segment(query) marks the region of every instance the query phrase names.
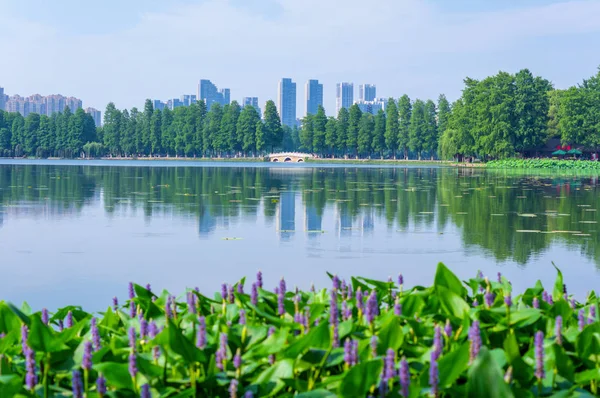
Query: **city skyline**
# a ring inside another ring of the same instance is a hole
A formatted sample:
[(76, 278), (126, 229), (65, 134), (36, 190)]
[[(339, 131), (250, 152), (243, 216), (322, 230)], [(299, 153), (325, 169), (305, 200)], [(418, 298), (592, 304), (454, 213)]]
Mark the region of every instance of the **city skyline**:
[[(6, 59), (16, 60), (0, 64), (0, 83), (9, 93), (64, 92), (84, 100), (85, 105), (103, 110), (110, 101), (120, 109), (142, 106), (146, 98), (172, 98), (174, 93), (194, 93), (198, 77), (206, 76), (219, 85), (230, 88), (237, 101), (247, 95), (257, 96), (260, 100), (276, 99), (278, 79), (286, 75), (302, 85), (309, 79), (318, 79), (324, 86), (323, 105), (330, 115), (335, 111), (335, 82), (346, 81), (378, 83), (378, 97), (407, 95), (411, 98), (435, 99), (443, 92), (451, 102), (459, 98), (465, 77), (480, 79), (503, 70), (513, 74), (524, 67), (552, 81), (557, 88), (566, 88), (581, 83), (581, 76), (592, 76), (600, 62), (600, 52), (594, 51), (600, 29), (600, 3), (596, 1), (536, 0), (462, 0), (458, 2), (403, 0), (383, 0), (382, 6), (368, 10), (369, 17), (362, 20), (361, 30), (377, 32), (377, 36), (356, 34), (356, 20), (365, 13), (364, 2), (328, 0), (322, 3), (275, 0), (243, 2), (239, 0), (177, 0), (170, 2), (131, 0), (125, 4), (111, 0), (82, 7), (73, 0), (58, 2), (1, 0), (0, 31), (7, 40), (0, 42), (0, 50)], [(349, 37), (353, 37), (353, 46), (364, 49), (366, 54), (348, 63), (340, 58), (339, 47)], [(203, 37), (210, 31), (222, 33), (209, 40), (196, 40), (193, 46), (172, 37)], [(314, 15), (310, 11), (323, 6), (327, 12)], [(330, 23), (330, 12), (337, 12), (335, 26)], [(40, 69), (40, 59), (52, 59), (49, 64)], [(303, 103), (297, 110), (298, 116), (305, 112)], [(251, 45), (246, 43), (273, 43), (269, 46)], [(98, 48), (111, 49), (98, 56)], [(156, 57), (156, 48), (161, 48), (161, 57)], [(273, 48), (278, 48), (277, 56), (273, 58)]]
[(320, 84), (318, 80), (314, 79), (309, 79), (305, 85), (305, 93), (306, 109), (304, 115), (306, 116), (309, 114), (316, 114), (319, 106), (323, 106), (323, 84)]
[(24, 97), (18, 94), (9, 95), (5, 94), (5, 89), (0, 86), (0, 110), (8, 112), (19, 113), (25, 117), (31, 113), (50, 116), (54, 113), (62, 113), (67, 106), (73, 114), (78, 109), (83, 108), (83, 103), (81, 99), (72, 96), (68, 97), (60, 94), (53, 94), (44, 96), (39, 94), (35, 94)]
[(282, 125), (293, 127), (296, 123), (297, 106), (296, 105), (297, 100), (296, 83), (290, 78), (282, 78), (279, 84), (278, 95), (276, 106), (278, 110)]

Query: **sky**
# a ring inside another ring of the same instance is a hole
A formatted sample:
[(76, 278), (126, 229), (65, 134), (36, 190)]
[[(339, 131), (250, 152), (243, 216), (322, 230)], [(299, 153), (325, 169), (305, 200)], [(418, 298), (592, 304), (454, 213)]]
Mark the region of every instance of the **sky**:
[(231, 98), (239, 101), (246, 96), (258, 96), (261, 107), (269, 99), (276, 100), (278, 83), (285, 76), (297, 82), (297, 117), (305, 114), (304, 86), (308, 79), (318, 79), (324, 84), (324, 105), (329, 115), (335, 111), (335, 83), (345, 81), (354, 82), (355, 100), (361, 83), (377, 84), (377, 97), (399, 97), (406, 93), (412, 98), (435, 99), (443, 92), (451, 101), (460, 97), (464, 77), (483, 78), (502, 70), (514, 73), (525, 68), (552, 81), (557, 89), (572, 86), (595, 74), (600, 63), (600, 0), (379, 0), (375, 2), (359, 0), (160, 0), (0, 0), (0, 84), (8, 95), (59, 94), (81, 98), (84, 106), (103, 110), (111, 100), (120, 108), (142, 107), (146, 98), (167, 100), (185, 94), (196, 94), (199, 79), (209, 79), (219, 87), (231, 88)]

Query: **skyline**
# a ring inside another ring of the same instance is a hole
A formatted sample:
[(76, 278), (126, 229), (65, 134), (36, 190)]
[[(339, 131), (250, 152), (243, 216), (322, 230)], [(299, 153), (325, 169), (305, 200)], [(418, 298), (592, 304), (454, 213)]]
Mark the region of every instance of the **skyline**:
[[(0, 42), (0, 50), (9, 61), (0, 65), (0, 85), (13, 94), (66, 92), (85, 101), (86, 105), (103, 111), (109, 101), (121, 108), (142, 107), (146, 98), (175, 98), (181, 93), (194, 93), (194, 84), (203, 77), (231, 88), (233, 100), (241, 101), (244, 96), (257, 96), (262, 104), (268, 99), (277, 100), (277, 82), (286, 75), (300, 84), (316, 78), (324, 87), (324, 108), (332, 115), (335, 108), (335, 84), (342, 81), (371, 82), (378, 86), (379, 97), (397, 97), (407, 93), (411, 98), (434, 99), (442, 92), (452, 101), (459, 97), (464, 77), (479, 79), (502, 70), (513, 73), (524, 67), (552, 81), (557, 88), (566, 88), (581, 82), (582, 77), (594, 74), (600, 62), (600, 53), (591, 51), (600, 31), (600, 2), (587, 0), (571, 1), (514, 0), (481, 2), (473, 0), (447, 3), (436, 0), (424, 1), (410, 0), (396, 1), (386, 0), (376, 9), (371, 9), (362, 29), (376, 31), (381, 40), (373, 41), (371, 36), (356, 34), (355, 17), (363, 14), (359, 0), (289, 3), (279, 0), (250, 1), (184, 0), (169, 2), (133, 0), (124, 5), (112, 0), (83, 7), (73, 0), (52, 4), (39, 0), (28, 2), (0, 0), (0, 32), (11, 39)], [(232, 28), (209, 40), (194, 40), (194, 47), (187, 40), (172, 37), (201, 37), (225, 22)], [(351, 41), (362, 54), (347, 61), (339, 59), (339, 45)], [(51, 60), (43, 73), (36, 73), (40, 58)], [(296, 115), (304, 115), (303, 98), (298, 98)], [(314, 8), (323, 10), (306, 24), (306, 18)], [(329, 11), (337, 11), (335, 24), (329, 23)], [(266, 46), (250, 45), (246, 43), (272, 43)], [(113, 10), (118, 5), (120, 13), (115, 17)], [(279, 48), (273, 57), (272, 45)]]

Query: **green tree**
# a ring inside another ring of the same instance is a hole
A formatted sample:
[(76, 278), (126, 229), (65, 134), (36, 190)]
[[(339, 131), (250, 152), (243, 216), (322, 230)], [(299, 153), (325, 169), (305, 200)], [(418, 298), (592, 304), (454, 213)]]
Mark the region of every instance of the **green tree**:
[(161, 141), (164, 153), (168, 156), (174, 155), (176, 153), (175, 146), (175, 137), (176, 135), (172, 125), (174, 116), (172, 111), (167, 107), (162, 110), (161, 117), (161, 126), (162, 134)]
[(357, 104), (353, 104), (350, 108), (349, 113), (349, 119), (347, 133), (346, 141), (346, 145), (348, 152), (354, 154), (358, 156), (357, 150), (357, 146), (358, 132), (360, 128), (360, 123), (362, 116), (362, 112)]
[(337, 121), (336, 144), (336, 148), (343, 157), (347, 152), (347, 140), (349, 124), (349, 111), (345, 108), (341, 108), (339, 111)]
[(162, 110), (158, 109), (153, 111), (151, 119), (150, 132), (150, 155), (160, 154), (162, 150), (162, 145), (161, 141), (162, 133), (162, 116), (161, 111)]
[(325, 129), (325, 145), (328, 150), (329, 155), (333, 155), (334, 153), (337, 141), (337, 134), (338, 130), (337, 121), (334, 117), (329, 117)]
[(451, 112), (451, 108), (449, 103), (444, 94), (440, 94), (438, 101), (438, 113), (437, 118), (438, 130), (438, 134), (441, 138), (441, 136), (448, 126), (448, 121), (450, 117)]
[(385, 117), (386, 121), (384, 137), (385, 141), (385, 145), (387, 149), (391, 152), (394, 159), (396, 158), (396, 152), (398, 145), (399, 123), (398, 109), (395, 101), (393, 98), (389, 98), (386, 106), (385, 113), (386, 113)]
[(272, 100), (268, 100), (265, 106), (264, 123), (264, 138), (266, 147), (270, 149), (272, 153), (276, 147), (280, 147), (282, 142), (283, 136), (283, 131), (281, 125), (281, 121), (274, 102)]
[(122, 114), (111, 101), (107, 106), (104, 115), (104, 124), (103, 128), (104, 136), (104, 141), (103, 143), (110, 153), (114, 155), (120, 155), (120, 136), (122, 121)]
[(250, 105), (246, 105), (241, 112), (236, 126), (237, 134), (242, 137), (242, 150), (246, 155), (255, 153), (256, 149), (256, 127), (260, 120), (258, 113), (254, 107)]
[(223, 113), (223, 109), (219, 103), (213, 103), (207, 115), (207, 121), (204, 127), (203, 141), (204, 145), (204, 153), (210, 157), (214, 151), (219, 149), (214, 146), (215, 142), (219, 145), (221, 144), (219, 135), (221, 122)]
[[(359, 130), (357, 134), (357, 153), (360, 155), (370, 157), (371, 153), (371, 146), (373, 139), (374, 122), (374, 118), (372, 114), (368, 112), (366, 112), (361, 115), (361, 118), (359, 124)], [(352, 109), (350, 113), (352, 116)]]
[(516, 127), (515, 134), (515, 150), (521, 152), (530, 151), (540, 146), (546, 141), (547, 137), (548, 117), (550, 104), (548, 94), (552, 89), (550, 82), (539, 77), (534, 77), (528, 69), (524, 69), (515, 74), (514, 103), (514, 115)]
[(15, 116), (11, 125), (11, 144), (13, 148), (14, 156), (19, 157), (23, 156), (23, 149), (25, 130), (25, 120), (21, 114), (17, 113)]
[(423, 143), (423, 149), (428, 152), (432, 160), (437, 151), (438, 139), (439, 139), (437, 129), (436, 112), (436, 108), (435, 103), (431, 100), (427, 100), (424, 106), (424, 120)]
[(256, 125), (256, 138), (255, 142), (256, 150), (259, 154), (263, 152), (265, 148), (265, 127), (264, 123), (260, 120), (259, 120)]
[[(123, 155), (127, 156), (133, 154), (136, 148), (135, 142), (136, 124), (137, 121), (134, 115), (134, 112), (138, 113), (137, 108), (132, 108), (131, 115), (125, 108), (122, 112), (122, 119), (120, 139), (120, 146), (123, 152)], [(88, 151), (84, 150), (85, 154), (89, 156), (91, 148), (95, 149), (97, 148), (88, 146)]]
[(238, 153), (242, 151), (243, 141), (243, 135), (239, 134), (237, 130), (237, 126), (238, 120), (240, 116), (241, 111), (241, 107), (237, 101), (232, 101), (228, 108), (223, 115), (222, 128), (226, 134), (228, 139), (228, 147), (229, 151)]
[[(387, 123), (386, 114), (381, 108), (375, 117), (373, 134), (372, 149), (375, 152), (379, 153), (380, 157), (383, 158), (384, 156), (384, 151), (386, 148), (386, 138), (385, 140)], [(389, 105), (387, 108), (390, 109)]]
[(409, 138), (408, 145), (409, 149), (417, 155), (418, 160), (421, 160), (422, 152), (424, 148), (424, 137), (426, 133), (425, 104), (422, 100), (418, 99), (413, 104), (408, 133)]
[(23, 143), (22, 147), (25, 154), (32, 156), (36, 154), (38, 143), (38, 134), (40, 122), (40, 115), (35, 113), (30, 113), (25, 119), (23, 134)]
[(151, 100), (147, 99), (145, 102), (143, 114), (143, 120), (140, 140), (138, 142), (140, 146), (138, 148), (138, 152), (146, 155), (150, 153), (151, 149), (151, 135), (152, 115), (154, 111), (153, 105)]
[(314, 117), (314, 125), (313, 150), (318, 153), (322, 155), (325, 150), (325, 142), (326, 130), (327, 118), (324, 107), (319, 104), (317, 112)]
[(398, 136), (397, 140), (398, 146), (398, 150), (403, 153), (404, 159), (408, 159), (409, 136), (409, 132), (410, 122), (412, 114), (412, 107), (410, 98), (405, 94), (399, 99), (397, 109), (398, 107), (398, 118), (399, 122), (398, 129)]
[(299, 135), (300, 139), (301, 147), (302, 151), (313, 152), (314, 134), (314, 115), (308, 114), (302, 119), (302, 123)]

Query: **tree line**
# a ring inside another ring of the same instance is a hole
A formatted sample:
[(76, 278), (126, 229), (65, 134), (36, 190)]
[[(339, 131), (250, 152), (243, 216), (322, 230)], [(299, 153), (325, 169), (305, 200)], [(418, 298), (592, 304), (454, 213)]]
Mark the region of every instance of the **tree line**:
[(68, 109), (63, 113), (50, 116), (31, 114), (24, 118), (20, 115), (0, 112), (0, 153), (5, 156), (55, 156), (68, 157), (108, 155), (115, 156), (179, 156), (200, 157), (259, 156), (277, 150), (310, 152), (324, 157), (423, 159), (428, 158), (459, 159), (467, 156), (489, 159), (534, 155), (550, 138), (559, 138), (563, 144), (580, 144), (593, 150), (600, 145), (600, 67), (597, 75), (565, 90), (555, 90), (551, 82), (524, 69), (515, 74), (504, 72), (479, 80), (466, 78), (461, 96), (451, 104), (443, 94), (436, 100), (411, 99), (406, 95), (388, 99), (385, 108), (375, 114), (364, 112), (355, 104), (348, 109), (342, 108), (336, 117), (327, 117), (324, 107), (319, 107), (317, 113), (303, 118), (299, 127), (282, 126), (274, 101), (267, 101), (263, 120), (252, 106), (241, 107), (236, 101), (226, 105), (213, 104), (209, 111), (202, 100), (188, 107), (161, 110), (153, 109), (152, 101), (146, 100), (144, 109), (118, 110), (112, 102), (106, 107), (103, 127), (95, 128), (91, 117), (80, 109), (72, 114)]

